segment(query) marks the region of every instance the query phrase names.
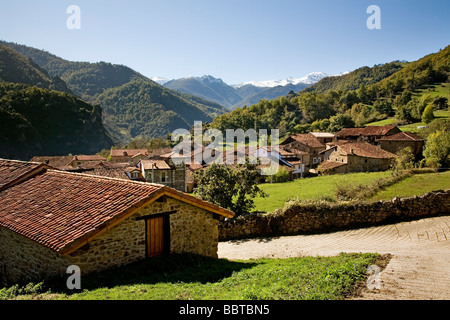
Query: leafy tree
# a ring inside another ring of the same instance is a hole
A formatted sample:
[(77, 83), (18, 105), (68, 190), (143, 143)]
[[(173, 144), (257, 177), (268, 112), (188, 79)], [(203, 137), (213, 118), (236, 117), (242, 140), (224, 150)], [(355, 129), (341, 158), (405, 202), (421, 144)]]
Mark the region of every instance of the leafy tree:
[(257, 195), (264, 197), (268, 196), (258, 187), (258, 182), (260, 175), (256, 165), (247, 163), (238, 167), (234, 170), (227, 166), (220, 164), (213, 163), (206, 170), (200, 171), (194, 174), (198, 182), (198, 187), (194, 190), (203, 200), (208, 201), (232, 211), (238, 216), (250, 213), (254, 206), (254, 199)]
[(427, 124), (431, 122), (435, 118), (434, 115), (434, 106), (431, 104), (425, 108), (425, 109), (422, 115), (422, 122), (426, 123)]
[(431, 167), (441, 167), (449, 165), (450, 145), (450, 131), (436, 131), (428, 136), (424, 152), (424, 155), (426, 160), (426, 164)]
[(266, 181), (267, 183), (271, 182), (276, 183), (281, 183), (289, 181), (289, 172), (284, 167), (280, 166), (277, 172), (277, 173), (272, 176), (268, 176), (266, 177)]
[(409, 147), (408, 147), (401, 150), (397, 153), (397, 157), (394, 160), (394, 165), (393, 163), (394, 170), (404, 170), (413, 168), (414, 164), (414, 160), (415, 158), (411, 148)]
[(433, 104), (437, 110), (439, 110), (444, 109), (448, 107), (448, 98), (438, 96), (434, 99)]
[(341, 130), (344, 128), (351, 128), (355, 127), (355, 123), (351, 116), (346, 114), (339, 114), (330, 118), (330, 125), (329, 130), (333, 132), (336, 132)]

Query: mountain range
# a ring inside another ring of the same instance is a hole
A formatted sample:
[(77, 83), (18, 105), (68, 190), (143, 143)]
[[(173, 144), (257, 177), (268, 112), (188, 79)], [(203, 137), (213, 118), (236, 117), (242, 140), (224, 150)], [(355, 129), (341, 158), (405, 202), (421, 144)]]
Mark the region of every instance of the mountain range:
[(288, 78), (284, 80), (251, 81), (233, 85), (225, 83), (222, 79), (207, 75), (200, 77), (187, 77), (179, 79), (169, 80), (158, 76), (151, 79), (168, 88), (184, 93), (197, 96), (207, 100), (215, 102), (232, 110), (239, 107), (252, 105), (264, 99), (270, 100), (282, 96), (288, 95), (290, 91), (298, 92), (316, 83), (329, 75), (322, 72), (314, 72), (300, 78)]
[[(163, 137), (179, 128), (190, 129), (195, 121), (210, 122), (217, 116), (228, 111), (224, 106), (198, 97), (182, 93), (162, 86), (132, 69), (128, 67), (104, 62), (93, 63), (68, 61), (45, 51), (26, 46), (8, 42), (0, 41), (0, 44), (15, 51), (17, 56), (22, 56), (17, 61), (28, 61), (30, 65), (40, 72), (42, 79), (40, 83), (44, 84), (41, 88), (55, 89), (71, 93), (88, 104), (100, 105), (102, 111), (103, 123), (115, 144), (126, 144), (137, 136), (154, 137)], [(0, 69), (0, 81), (10, 81), (4, 71)], [(28, 78), (24, 72), (28, 72), (29, 66), (22, 70), (22, 78)], [(23, 84), (25, 80), (17, 78), (14, 82)], [(33, 86), (39, 83), (34, 81)], [(4, 65), (10, 65), (5, 61)]]

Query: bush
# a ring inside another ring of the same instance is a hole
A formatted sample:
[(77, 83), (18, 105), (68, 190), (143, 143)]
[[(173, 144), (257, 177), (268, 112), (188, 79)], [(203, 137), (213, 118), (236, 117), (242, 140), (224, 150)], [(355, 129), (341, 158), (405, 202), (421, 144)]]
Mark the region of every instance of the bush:
[(276, 183), (281, 183), (289, 181), (289, 172), (283, 167), (279, 167), (279, 169), (275, 175), (269, 176), (266, 177), (266, 182), (269, 183), (271, 182)]
[(35, 284), (36, 283), (30, 283), (23, 287), (18, 286), (20, 285), (15, 285), (11, 287), (7, 288), (4, 288), (0, 289), (0, 300), (8, 300), (15, 299), (17, 296), (22, 295), (31, 295), (41, 293), (43, 288), (43, 282)]

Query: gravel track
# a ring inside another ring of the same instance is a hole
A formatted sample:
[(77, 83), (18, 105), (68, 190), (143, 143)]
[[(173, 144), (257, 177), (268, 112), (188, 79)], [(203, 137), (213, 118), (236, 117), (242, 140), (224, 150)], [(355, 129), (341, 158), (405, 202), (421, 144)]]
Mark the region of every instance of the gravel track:
[(410, 300), (450, 300), (450, 215), (423, 219), (381, 226), (316, 235), (303, 235), (228, 241), (219, 243), (219, 258), (234, 259), (281, 258), (308, 256), (335, 256), (342, 252), (374, 252), (382, 254), (391, 254), (392, 258), (387, 266), (377, 277), (378, 289), (371, 290), (367, 288), (363, 290), (357, 299)]

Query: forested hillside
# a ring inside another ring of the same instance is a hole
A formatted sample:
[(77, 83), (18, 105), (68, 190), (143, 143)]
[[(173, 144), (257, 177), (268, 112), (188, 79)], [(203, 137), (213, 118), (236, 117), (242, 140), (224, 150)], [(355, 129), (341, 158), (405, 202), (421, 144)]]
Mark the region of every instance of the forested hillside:
[(46, 89), (52, 89), (66, 92), (70, 92), (65, 83), (58, 77), (51, 78), (48, 73), (31, 60), (6, 46), (0, 44), (0, 81), (18, 83), (22, 83), (35, 86)]
[(432, 104), (439, 108), (446, 108), (448, 101), (446, 97), (418, 97), (416, 91), (431, 85), (449, 82), (450, 70), (450, 45), (444, 49), (411, 63), (401, 63), (395, 62), (371, 68), (361, 68), (339, 78), (324, 79), (312, 86), (296, 94), (271, 100), (263, 100), (249, 107), (238, 108), (233, 112), (217, 117), (210, 126), (220, 129), (231, 128), (280, 129), (280, 134), (314, 131), (329, 131), (334, 132), (346, 127), (362, 126), (373, 121), (395, 116), (399, 121), (408, 122), (419, 121), (426, 106)]
[(371, 67), (365, 66), (344, 75), (327, 77), (322, 79), (317, 83), (305, 89), (305, 91), (311, 92), (313, 91), (323, 93), (330, 90), (340, 91), (357, 90), (362, 85), (369, 85), (380, 81), (388, 77), (402, 69), (408, 63), (393, 62)]
[(31, 59), (51, 76), (60, 77), (74, 94), (89, 103), (98, 104), (103, 108), (103, 120), (105, 125), (111, 133), (116, 144), (126, 143), (138, 135), (148, 135), (149, 138), (167, 135), (175, 129), (182, 128), (189, 129), (193, 124), (193, 120), (208, 122), (217, 116), (226, 112), (226, 108), (218, 104), (165, 88), (128, 67), (104, 62), (93, 63), (68, 61), (44, 51), (12, 43), (0, 42)]
[(43, 89), (23, 84), (15, 84), (7, 82), (0, 82), (0, 158), (28, 160), (34, 156), (43, 155), (94, 154), (105, 148), (110, 148), (113, 143), (107, 134), (102, 122), (101, 108), (86, 103), (69, 94), (52, 90)]

